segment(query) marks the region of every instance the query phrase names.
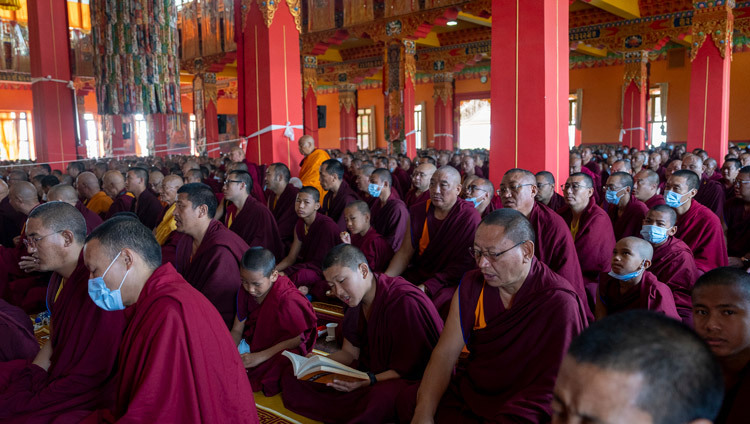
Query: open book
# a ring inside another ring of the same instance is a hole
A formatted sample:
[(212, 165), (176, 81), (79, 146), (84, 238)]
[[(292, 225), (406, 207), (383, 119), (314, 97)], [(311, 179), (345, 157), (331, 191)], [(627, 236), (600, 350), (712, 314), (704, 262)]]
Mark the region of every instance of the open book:
[(321, 383), (328, 383), (334, 380), (351, 381), (369, 380), (368, 374), (344, 365), (328, 358), (321, 356), (315, 356), (307, 358), (285, 350), (282, 354), (291, 360), (293, 366), (294, 374), (299, 380), (303, 380)]

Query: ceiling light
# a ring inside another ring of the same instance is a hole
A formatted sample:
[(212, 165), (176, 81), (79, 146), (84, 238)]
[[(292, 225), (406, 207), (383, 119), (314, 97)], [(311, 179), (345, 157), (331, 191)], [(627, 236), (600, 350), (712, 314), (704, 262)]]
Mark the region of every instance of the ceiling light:
[(455, 26), (459, 23), (455, 20), (451, 20), (446, 23), (448, 27), (449, 26)]

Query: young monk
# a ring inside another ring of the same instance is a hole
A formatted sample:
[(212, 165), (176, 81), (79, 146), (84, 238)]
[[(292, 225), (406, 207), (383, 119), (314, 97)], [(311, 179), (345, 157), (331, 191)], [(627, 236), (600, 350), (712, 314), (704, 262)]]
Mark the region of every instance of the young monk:
[(336, 159), (328, 159), (321, 164), (319, 177), (321, 186), (327, 193), (323, 199), (319, 213), (326, 215), (339, 225), (340, 230), (345, 230), (346, 226), (343, 212), (345, 207), (350, 203), (360, 199), (357, 195), (344, 179), (344, 174), (345, 170), (342, 164)]
[(360, 249), (367, 259), (369, 265), (374, 272), (383, 272), (387, 267), (394, 254), (393, 250), (387, 241), (370, 224), (371, 212), (365, 201), (357, 201), (348, 205), (344, 211), (348, 232), (341, 232), (341, 239), (343, 243), (351, 244)]
[(342, 244), (332, 249), (323, 260), (324, 276), (335, 295), (349, 307), (345, 315), (343, 325), (343, 349), (329, 356), (333, 360), (368, 372), (370, 379), (354, 382), (335, 380), (327, 385), (299, 380), (292, 374), (290, 366), (282, 378), (282, 394), (285, 406), (293, 411), (311, 418), (327, 422), (377, 423), (394, 422), (396, 417), (396, 398), (400, 391), (415, 384), (421, 377), (426, 363), (439, 338), (442, 322), (434, 306), (424, 293), (402, 278), (372, 273), (362, 252), (352, 245)]
[(280, 379), (282, 370), (288, 365), (288, 360), (280, 354), (285, 350), (304, 356), (312, 352), (317, 336), (317, 319), (311, 304), (286, 276), (281, 276), (274, 268), (276, 264), (274, 255), (268, 250), (261, 247), (252, 247), (244, 254), (240, 264), (240, 274), (242, 278), (242, 285), (237, 294), (237, 312), (231, 332), (237, 346), (244, 337), (251, 353), (243, 353), (241, 357), (254, 391), (261, 390), (267, 396), (272, 396), (280, 392)]
[(655, 276), (646, 270), (650, 267), (653, 254), (653, 248), (647, 241), (634, 237), (627, 237), (618, 241), (614, 249), (611, 261), (611, 271), (607, 274), (602, 274), (598, 289), (595, 315), (597, 320), (621, 311), (633, 309), (646, 309), (662, 313), (674, 319), (680, 319), (676, 309), (672, 293), (668, 286), (658, 281)]
[[(231, 336), (218, 312), (208, 299), (194, 288), (169, 264), (161, 265), (161, 249), (150, 230), (134, 219), (127, 217), (116, 217), (103, 224), (87, 238), (84, 253), (85, 262), (91, 273), (89, 295), (99, 308), (120, 313), (127, 308), (128, 324), (119, 350), (116, 404), (109, 412), (99, 411), (97, 418), (105, 418), (109, 421), (134, 422), (222, 422), (257, 423), (258, 419), (251, 388)], [(110, 329), (101, 329), (106, 334)]]
[(724, 267), (712, 270), (700, 277), (693, 290), (693, 309), (695, 330), (708, 344), (721, 365), (724, 376), (725, 390), (724, 400), (720, 413), (714, 422), (718, 424), (738, 424), (750, 422), (750, 410), (747, 405), (747, 401), (750, 397), (750, 275), (735, 268)]
[(371, 195), (374, 199), (369, 206), (371, 210), (371, 222), (376, 231), (384, 237), (391, 247), (394, 252), (398, 250), (402, 244), (404, 235), (409, 222), (409, 212), (406, 205), (395, 191), (392, 184), (394, 180), (391, 173), (387, 169), (379, 168), (374, 171), (370, 176), (368, 189)]

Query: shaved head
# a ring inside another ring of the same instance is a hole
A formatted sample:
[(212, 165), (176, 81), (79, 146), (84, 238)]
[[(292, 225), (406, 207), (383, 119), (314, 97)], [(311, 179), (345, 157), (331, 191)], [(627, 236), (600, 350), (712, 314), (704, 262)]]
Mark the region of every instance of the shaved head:
[(69, 204), (75, 206), (79, 200), (78, 195), (76, 191), (72, 186), (64, 184), (60, 184), (50, 188), (47, 197), (49, 201), (61, 201)]
[(31, 201), (38, 201), (38, 194), (35, 186), (31, 183), (27, 181), (18, 181), (13, 184), (10, 188), (10, 194), (18, 197), (26, 202)]
[(648, 260), (652, 260), (653, 254), (653, 248), (651, 244), (645, 240), (637, 237), (630, 236), (620, 239), (617, 243), (617, 245), (622, 246), (627, 246), (630, 250), (638, 253), (641, 259)]
[(438, 174), (449, 181), (454, 184), (460, 184), (461, 180), (461, 176), (458, 170), (451, 166), (443, 166), (437, 170), (435, 174)]
[(77, 178), (77, 184), (79, 185), (83, 184), (87, 187), (96, 192), (100, 191), (99, 181), (95, 174), (91, 172), (84, 172), (79, 174)]

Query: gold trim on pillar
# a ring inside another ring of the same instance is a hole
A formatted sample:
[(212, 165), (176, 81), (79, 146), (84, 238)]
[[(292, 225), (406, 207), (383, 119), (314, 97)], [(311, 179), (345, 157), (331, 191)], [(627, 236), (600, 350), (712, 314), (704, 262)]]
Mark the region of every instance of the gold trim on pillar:
[(631, 81), (635, 82), (639, 90), (641, 89), (647, 72), (646, 67), (648, 60), (648, 53), (644, 51), (637, 51), (633, 52), (628, 52), (624, 53), (625, 72), (624, 75), (624, 87), (627, 88)]
[(310, 87), (315, 90), (317, 86), (317, 60), (316, 56), (303, 56), (303, 97), (307, 92)]
[(691, 47), (691, 61), (695, 60), (698, 52), (708, 36), (710, 34), (723, 59), (728, 51), (732, 55), (732, 40), (734, 18), (732, 10), (735, 4), (734, 0), (724, 0), (724, 4), (714, 7), (705, 7), (705, 2), (694, 0), (693, 2), (695, 10), (692, 20), (692, 37), (693, 43)]
[(350, 113), (352, 108), (356, 108), (356, 84), (344, 84), (339, 86), (338, 95), (339, 104), (339, 108), (344, 110), (348, 113)]
[(276, 11), (281, 0), (256, 0), (259, 8), (263, 16), (266, 26), (270, 28), (274, 18)]
[(450, 72), (446, 74), (438, 74), (434, 75), (433, 80), (433, 98), (442, 100), (443, 104), (445, 105), (453, 99), (453, 76)]
[(416, 45), (414, 40), (405, 39), (403, 40), (404, 48), (404, 71), (406, 75), (411, 81), (413, 85), (415, 84), (416, 64), (415, 56), (416, 52)]
[(294, 18), (296, 28), (298, 33), (302, 34), (302, 24), (301, 11), (300, 0), (286, 0), (287, 5), (291, 14)]

